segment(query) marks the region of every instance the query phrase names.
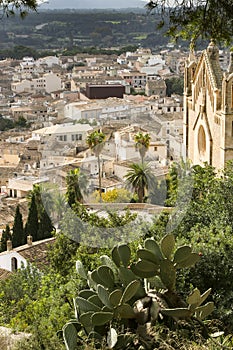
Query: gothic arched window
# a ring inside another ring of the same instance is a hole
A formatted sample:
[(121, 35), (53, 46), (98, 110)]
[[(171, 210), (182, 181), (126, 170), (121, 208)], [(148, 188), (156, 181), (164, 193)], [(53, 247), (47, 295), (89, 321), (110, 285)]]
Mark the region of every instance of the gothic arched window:
[(201, 125), (198, 132), (198, 149), (200, 154), (204, 154), (206, 151), (206, 137), (204, 129), (202, 125)]

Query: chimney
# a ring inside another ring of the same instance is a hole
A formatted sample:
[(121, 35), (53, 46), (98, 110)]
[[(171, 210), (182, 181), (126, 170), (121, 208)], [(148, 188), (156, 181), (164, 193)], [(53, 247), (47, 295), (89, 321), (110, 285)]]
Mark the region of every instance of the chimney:
[(30, 247), (32, 244), (32, 237), (33, 236), (29, 235), (27, 237), (27, 243)]
[(7, 251), (11, 251), (12, 249), (12, 242), (9, 238), (7, 241)]

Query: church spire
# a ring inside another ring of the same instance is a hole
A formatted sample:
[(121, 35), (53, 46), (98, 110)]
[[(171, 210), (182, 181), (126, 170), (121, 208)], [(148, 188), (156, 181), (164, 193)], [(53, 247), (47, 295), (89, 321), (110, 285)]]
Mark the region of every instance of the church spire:
[(190, 48), (188, 60), (190, 62), (195, 62), (196, 61), (195, 52), (193, 48)]
[(211, 40), (207, 48), (207, 52), (209, 56), (212, 60), (218, 60), (219, 58), (219, 50), (216, 44), (215, 43), (214, 39), (211, 39)]

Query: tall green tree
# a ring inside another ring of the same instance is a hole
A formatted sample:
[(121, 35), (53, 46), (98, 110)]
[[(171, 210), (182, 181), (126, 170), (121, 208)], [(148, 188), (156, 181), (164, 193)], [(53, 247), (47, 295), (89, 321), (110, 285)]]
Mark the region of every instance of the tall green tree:
[(33, 197), (34, 195), (38, 213), (38, 219), (40, 220), (44, 210), (46, 210), (49, 215), (52, 213), (53, 209), (53, 200), (51, 195), (49, 186), (43, 188), (41, 184), (35, 184), (34, 183), (33, 188), (29, 193), (28, 198), (31, 202), (32, 195)]
[(52, 247), (52, 248), (49, 252), (49, 259), (50, 265), (56, 273), (58, 273), (65, 278), (70, 275), (70, 272), (74, 270), (75, 264), (75, 256), (77, 252), (78, 246), (79, 248), (79, 243), (76, 242), (71, 240), (68, 236), (61, 231), (57, 234), (56, 235), (56, 240)]
[[(34, 184), (32, 192), (31, 190), (28, 197), (32, 207), (33, 215), (35, 219), (35, 222), (38, 222), (37, 233), (37, 240), (40, 240), (51, 237), (51, 233), (54, 229), (50, 216), (52, 212), (54, 204), (50, 191), (49, 187), (44, 189), (38, 184)], [(28, 230), (28, 225), (26, 224), (25, 230)], [(35, 210), (34, 205), (35, 201), (36, 210)], [(36, 217), (36, 212), (37, 210), (37, 220)], [(32, 220), (34, 219), (29, 219)]]
[(175, 206), (180, 193), (183, 192), (185, 196), (186, 195), (186, 191), (184, 191), (184, 187), (187, 182), (187, 186), (193, 188), (193, 180), (192, 182), (193, 177), (193, 173), (194, 173), (192, 164), (188, 161), (185, 162), (182, 158), (179, 162), (173, 162), (169, 169), (169, 171), (166, 177), (167, 189), (167, 196), (166, 205), (171, 206)]
[(70, 206), (70, 207), (77, 202), (83, 203), (83, 198), (80, 187), (79, 180), (80, 171), (79, 168), (75, 168), (77, 169), (71, 169), (66, 178), (67, 189), (66, 193), (67, 201)]
[(31, 198), (30, 206), (29, 208), (29, 212), (27, 220), (25, 227), (25, 231), (26, 235), (31, 235), (33, 239), (33, 241), (37, 241), (38, 239), (38, 229), (39, 227), (38, 212), (35, 197), (34, 193)]
[(143, 163), (145, 155), (149, 148), (151, 136), (147, 133), (143, 134), (142, 132), (138, 132), (135, 136), (134, 139), (136, 147), (140, 154), (142, 163)]
[(38, 240), (41, 240), (52, 237), (52, 232), (54, 229), (54, 227), (52, 223), (51, 219), (46, 210), (43, 210), (39, 223), (38, 232)]
[(176, 39), (180, 37), (184, 39), (188, 39), (195, 43), (198, 38), (208, 39), (212, 38), (220, 42), (224, 42), (229, 45), (232, 44), (233, 32), (233, 4), (232, 0), (198, 0), (194, 1), (184, 0), (172, 0), (172, 4), (170, 0), (151, 0), (146, 4), (147, 10), (158, 13), (161, 17), (161, 20), (158, 27), (168, 26), (167, 34)]
[(98, 168), (99, 188), (100, 200), (102, 203), (102, 195), (101, 180), (102, 176), (101, 171), (100, 156), (102, 149), (103, 149), (106, 138), (106, 136), (103, 132), (99, 131), (94, 131), (87, 136), (86, 142), (88, 146), (94, 153), (97, 158), (98, 162)]
[(26, 244), (26, 237), (23, 225), (22, 214), (21, 215), (19, 204), (16, 209), (12, 231), (12, 243), (13, 247), (17, 247), (21, 245)]
[(173, 94), (183, 95), (184, 89), (184, 80), (183, 76), (181, 77), (174, 77), (166, 79), (165, 78), (166, 88), (166, 95), (170, 97)]
[(7, 250), (7, 242), (8, 240), (12, 240), (12, 236), (10, 228), (8, 224), (7, 223), (5, 230), (3, 230), (0, 243), (0, 251), (2, 252)]
[(152, 172), (151, 169), (150, 165), (147, 163), (142, 163), (140, 164), (136, 163), (132, 163), (129, 167), (129, 169), (127, 173), (124, 177), (126, 180), (126, 184), (129, 186), (133, 187), (133, 188), (135, 192), (138, 196), (138, 202), (141, 203), (145, 200), (146, 190), (147, 192), (149, 188), (153, 188), (153, 184), (155, 183), (155, 177)]

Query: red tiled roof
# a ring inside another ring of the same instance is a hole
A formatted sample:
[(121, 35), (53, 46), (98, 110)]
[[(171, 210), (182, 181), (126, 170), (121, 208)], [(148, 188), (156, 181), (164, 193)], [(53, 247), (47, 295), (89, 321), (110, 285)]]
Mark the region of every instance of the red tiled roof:
[(13, 273), (9, 271), (4, 269), (0, 268), (0, 280), (4, 280), (9, 277), (9, 276)]

